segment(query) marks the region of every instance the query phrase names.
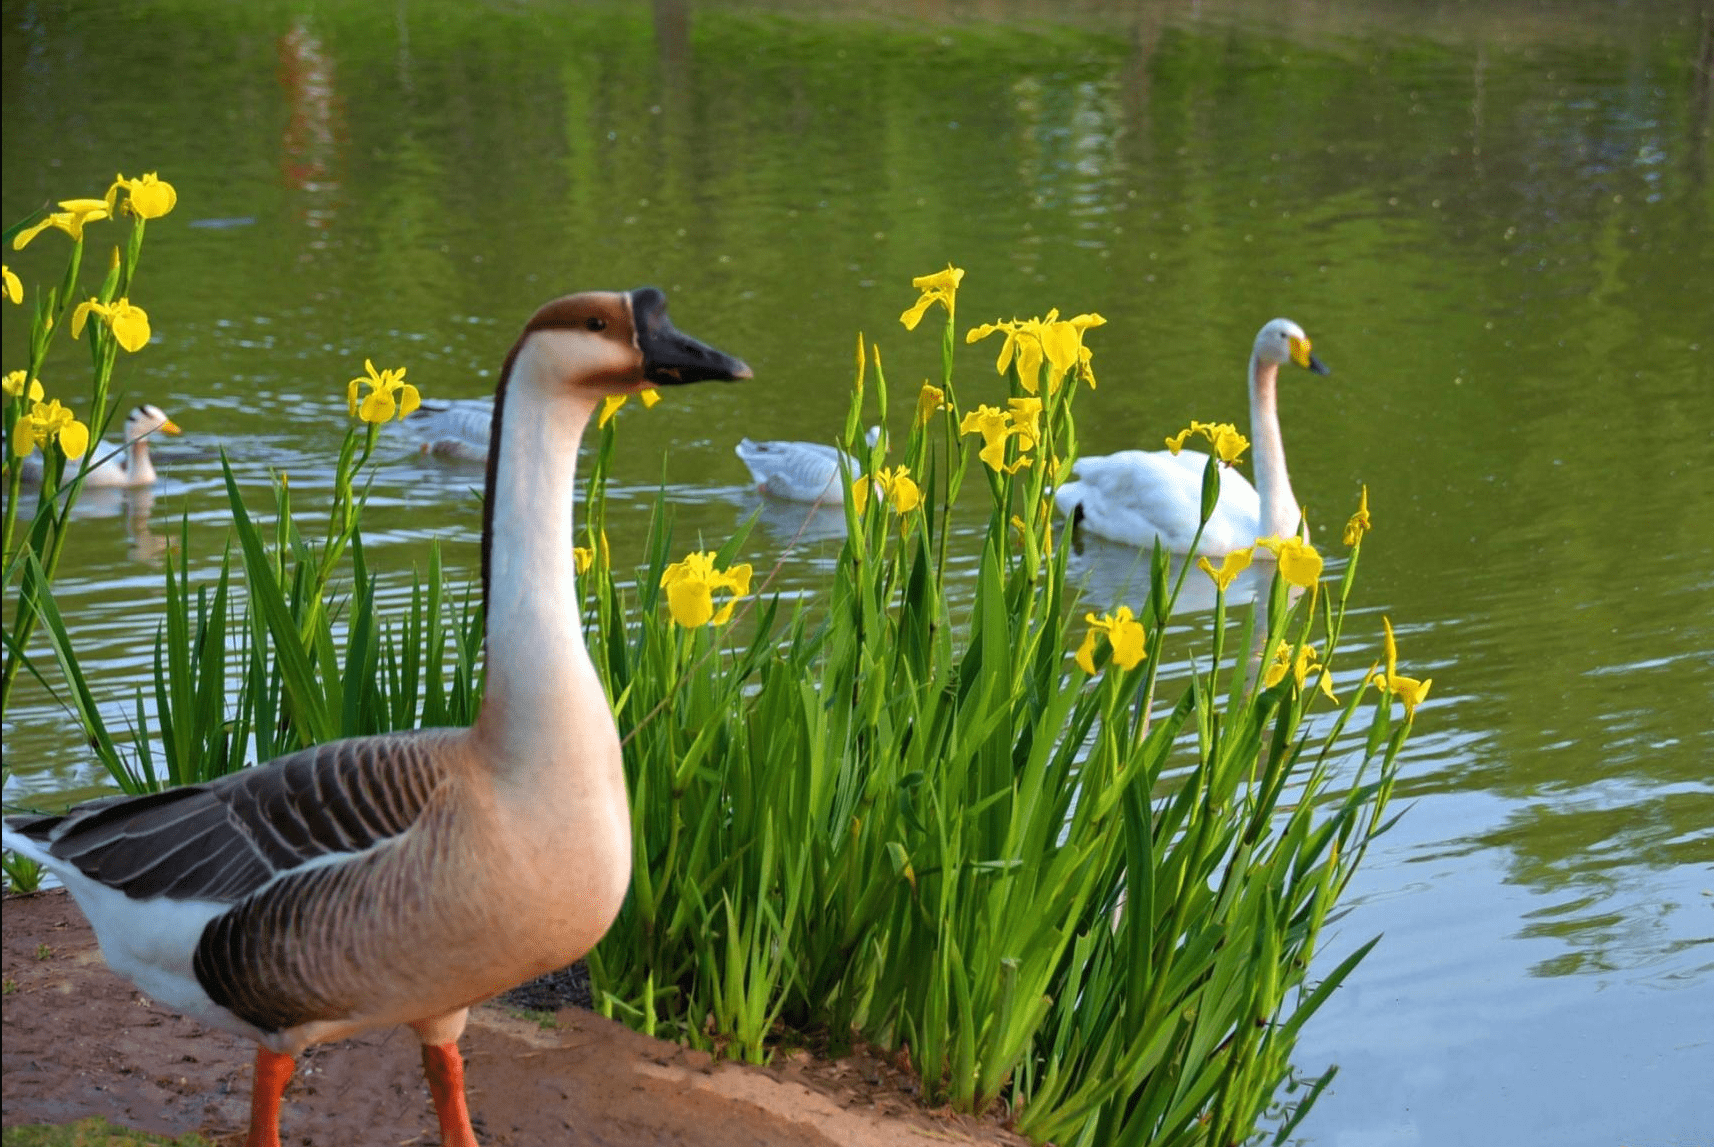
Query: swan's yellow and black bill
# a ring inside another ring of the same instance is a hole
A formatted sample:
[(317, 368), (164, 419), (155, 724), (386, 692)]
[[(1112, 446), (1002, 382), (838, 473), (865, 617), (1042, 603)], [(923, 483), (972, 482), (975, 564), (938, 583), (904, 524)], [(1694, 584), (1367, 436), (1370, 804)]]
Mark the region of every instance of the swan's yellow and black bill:
[(1291, 357), (1296, 364), (1318, 375), (1329, 375), (1332, 371), (1312, 354), (1310, 339), (1293, 337), (1290, 340)]
[(677, 385), (709, 380), (743, 380), (753, 377), (750, 368), (742, 361), (678, 331), (667, 317), (665, 295), (657, 288), (645, 287), (629, 292), (638, 347), (644, 358), (644, 375), (647, 380), (658, 385)]

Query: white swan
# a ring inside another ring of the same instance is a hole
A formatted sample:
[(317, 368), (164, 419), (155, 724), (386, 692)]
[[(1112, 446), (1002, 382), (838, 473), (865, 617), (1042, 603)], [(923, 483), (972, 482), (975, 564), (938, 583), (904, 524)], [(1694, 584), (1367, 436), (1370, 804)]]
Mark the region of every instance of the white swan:
[[(1130, 545), (1150, 547), (1158, 536), (1168, 552), (1189, 553), (1200, 518), (1201, 482), (1208, 458), (1204, 453), (1130, 450), (1104, 456), (1083, 457), (1073, 464), (1073, 479), (1055, 491), (1057, 507), (1091, 534)], [(1279, 366), (1290, 361), (1322, 376), (1331, 372), (1311, 352), (1311, 342), (1297, 323), (1281, 318), (1268, 322), (1257, 335), (1248, 368), (1255, 488), (1230, 466), (1221, 467), (1219, 499), (1195, 552), (1215, 556), (1248, 547), (1261, 537), (1299, 534), (1301, 511), (1290, 484), (1278, 419), (1276, 389)]]
[(485, 399), (438, 400), (425, 398), (404, 423), (422, 438), (421, 451), (434, 456), (458, 461), (483, 462), (488, 456), (493, 408), (493, 401)]
[[(182, 430), (159, 408), (149, 403), (135, 408), (126, 419), (123, 445), (116, 448), (105, 442), (96, 443), (90, 452), (93, 467), (84, 478), (84, 488), (132, 488), (152, 485), (158, 477), (149, 453), (148, 436), (157, 432), (177, 436)], [(38, 454), (23, 460), (22, 481), (39, 485), (42, 480), (42, 459)], [(68, 482), (75, 477), (77, 461), (67, 465), (62, 481)], [(123, 457), (113, 457), (115, 450), (123, 450)]]
[[(840, 474), (840, 459), (844, 459), (847, 473), (855, 477), (862, 473), (863, 463), (833, 445), (796, 441), (754, 441), (746, 437), (736, 445), (735, 454), (748, 468), (759, 492), (793, 502), (838, 504), (842, 499), (837, 484)], [(881, 437), (882, 427), (873, 425), (866, 434), (866, 443), (872, 448)]]
[(53, 869), (88, 915), (108, 964), (166, 1007), (258, 1042), (248, 1147), (278, 1147), (279, 1102), (302, 1048), (381, 1026), (405, 1023), (417, 1031), (445, 1147), (474, 1147), (456, 1042), (472, 1004), (580, 956), (601, 938), (626, 897), (632, 852), (626, 785), (613, 715), (584, 644), (573, 581), (574, 469), (580, 435), (603, 398), (644, 387), (751, 376), (745, 364), (677, 332), (666, 318), (664, 295), (649, 288), (626, 293), (586, 293), (556, 300), (537, 310), (504, 362), (497, 391), (494, 454), (487, 469), (482, 564), (487, 621), (485, 697), (475, 726), (354, 738), (310, 748), (211, 782), (138, 797), (98, 800), (57, 816), (8, 818), (3, 844)]

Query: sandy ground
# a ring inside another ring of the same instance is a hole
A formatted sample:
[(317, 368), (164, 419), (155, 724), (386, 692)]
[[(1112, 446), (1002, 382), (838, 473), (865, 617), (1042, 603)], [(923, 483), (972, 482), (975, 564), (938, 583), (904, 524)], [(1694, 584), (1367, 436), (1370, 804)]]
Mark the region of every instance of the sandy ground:
[[(1023, 1147), (1028, 1142), (996, 1125), (920, 1108), (907, 1075), (870, 1052), (828, 1063), (799, 1052), (766, 1069), (711, 1063), (706, 1054), (650, 1039), (583, 1009), (562, 1007), (547, 1026), (498, 1004), (475, 1009), (463, 1040), (473, 1121), (484, 1147), (703, 1145), (714, 1147), (957, 1145)], [(0, 1053), (0, 1120), (5, 1126), (102, 1116), (120, 1125), (175, 1135), (197, 1130), (223, 1144), (239, 1144), (246, 1124), (254, 1046), (158, 1007), (106, 969), (83, 915), (62, 891), (5, 899), (3, 906), (3, 1049)], [(286, 1095), (281, 1139), (293, 1147), (426, 1147), (439, 1141), (413, 1035), (401, 1029), (309, 1049)]]

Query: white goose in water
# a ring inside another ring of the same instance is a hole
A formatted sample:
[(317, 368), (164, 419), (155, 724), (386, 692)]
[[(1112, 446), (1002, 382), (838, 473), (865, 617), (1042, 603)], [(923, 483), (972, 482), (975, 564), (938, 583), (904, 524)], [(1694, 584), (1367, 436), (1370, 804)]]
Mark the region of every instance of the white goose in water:
[[(1158, 536), (1167, 552), (1190, 553), (1200, 518), (1201, 482), (1209, 456), (1204, 453), (1134, 450), (1076, 460), (1072, 479), (1055, 492), (1057, 508), (1094, 535), (1130, 545), (1150, 546)], [(1300, 532), (1301, 510), (1290, 485), (1278, 418), (1276, 389), (1279, 366), (1289, 361), (1323, 376), (1331, 372), (1311, 352), (1311, 342), (1297, 323), (1279, 317), (1266, 324), (1257, 335), (1248, 368), (1252, 443), (1256, 481), (1254, 487), (1230, 466), (1221, 466), (1218, 503), (1196, 547), (1196, 553), (1216, 556), (1249, 547), (1261, 536), (1287, 537)]]
[[(847, 472), (854, 478), (862, 474), (864, 464), (835, 446), (801, 441), (754, 441), (746, 437), (736, 445), (735, 453), (748, 469), (759, 491), (784, 500), (807, 503), (824, 502), (838, 504), (842, 500), (837, 484), (841, 472), (840, 461), (844, 460)], [(866, 434), (866, 443), (873, 448), (882, 434), (881, 426), (872, 426)]]
[(472, 1004), (584, 954), (604, 934), (626, 896), (632, 856), (625, 782), (614, 719), (582, 638), (573, 583), (573, 474), (579, 438), (602, 398), (651, 386), (751, 377), (746, 365), (673, 329), (660, 291), (647, 288), (628, 293), (586, 293), (558, 299), (537, 311), (504, 362), (496, 396), (495, 449), (488, 462), (482, 556), (487, 623), (486, 694), (475, 726), (355, 738), (306, 749), (210, 783), (86, 804), (61, 815), (7, 820), (3, 843), (58, 873), (90, 919), (109, 965), (172, 1009), (259, 1042), (248, 1147), (278, 1147), (279, 1101), (304, 1046), (402, 1022), (416, 1029), (445, 1147), (474, 1147), (456, 1042)]
[[(150, 404), (142, 404), (132, 410), (125, 423), (123, 446), (116, 448), (104, 442), (95, 444), (91, 452), (93, 467), (84, 478), (84, 488), (131, 488), (149, 486), (156, 482), (157, 474), (151, 460), (148, 437), (156, 432), (176, 436), (182, 431), (160, 408)], [(42, 479), (42, 461), (39, 455), (32, 455), (23, 461), (22, 477), (25, 482), (39, 484)], [(67, 465), (64, 480), (69, 481), (75, 476), (77, 462)], [(123, 450), (123, 458), (103, 461), (116, 451)]]
[(425, 399), (406, 420), (406, 424), (422, 438), (421, 452), (456, 461), (483, 462), (488, 458), (493, 410), (493, 402), (483, 399), (466, 399), (444, 400)]

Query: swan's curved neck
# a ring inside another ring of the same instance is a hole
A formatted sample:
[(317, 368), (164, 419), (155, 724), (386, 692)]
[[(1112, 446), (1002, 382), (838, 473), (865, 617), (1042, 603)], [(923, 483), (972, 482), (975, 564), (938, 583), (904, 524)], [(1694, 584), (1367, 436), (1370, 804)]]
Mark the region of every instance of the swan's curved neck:
[(1262, 361), (1253, 351), (1249, 366), (1251, 431), (1256, 487), (1260, 502), (1262, 536), (1272, 535), (1284, 538), (1298, 533), (1301, 513), (1290, 483), (1278, 417), (1277, 398), (1278, 364)]
[(600, 398), (566, 384), (562, 366), (551, 370), (527, 340), (514, 355), (497, 396), (485, 509), (486, 672), (484, 702), (476, 727), (501, 771), (535, 774), (563, 758), (567, 749), (594, 757), (598, 741), (615, 738), (611, 712), (583, 642), (575, 586), (573, 510), (576, 456), (581, 436)]

